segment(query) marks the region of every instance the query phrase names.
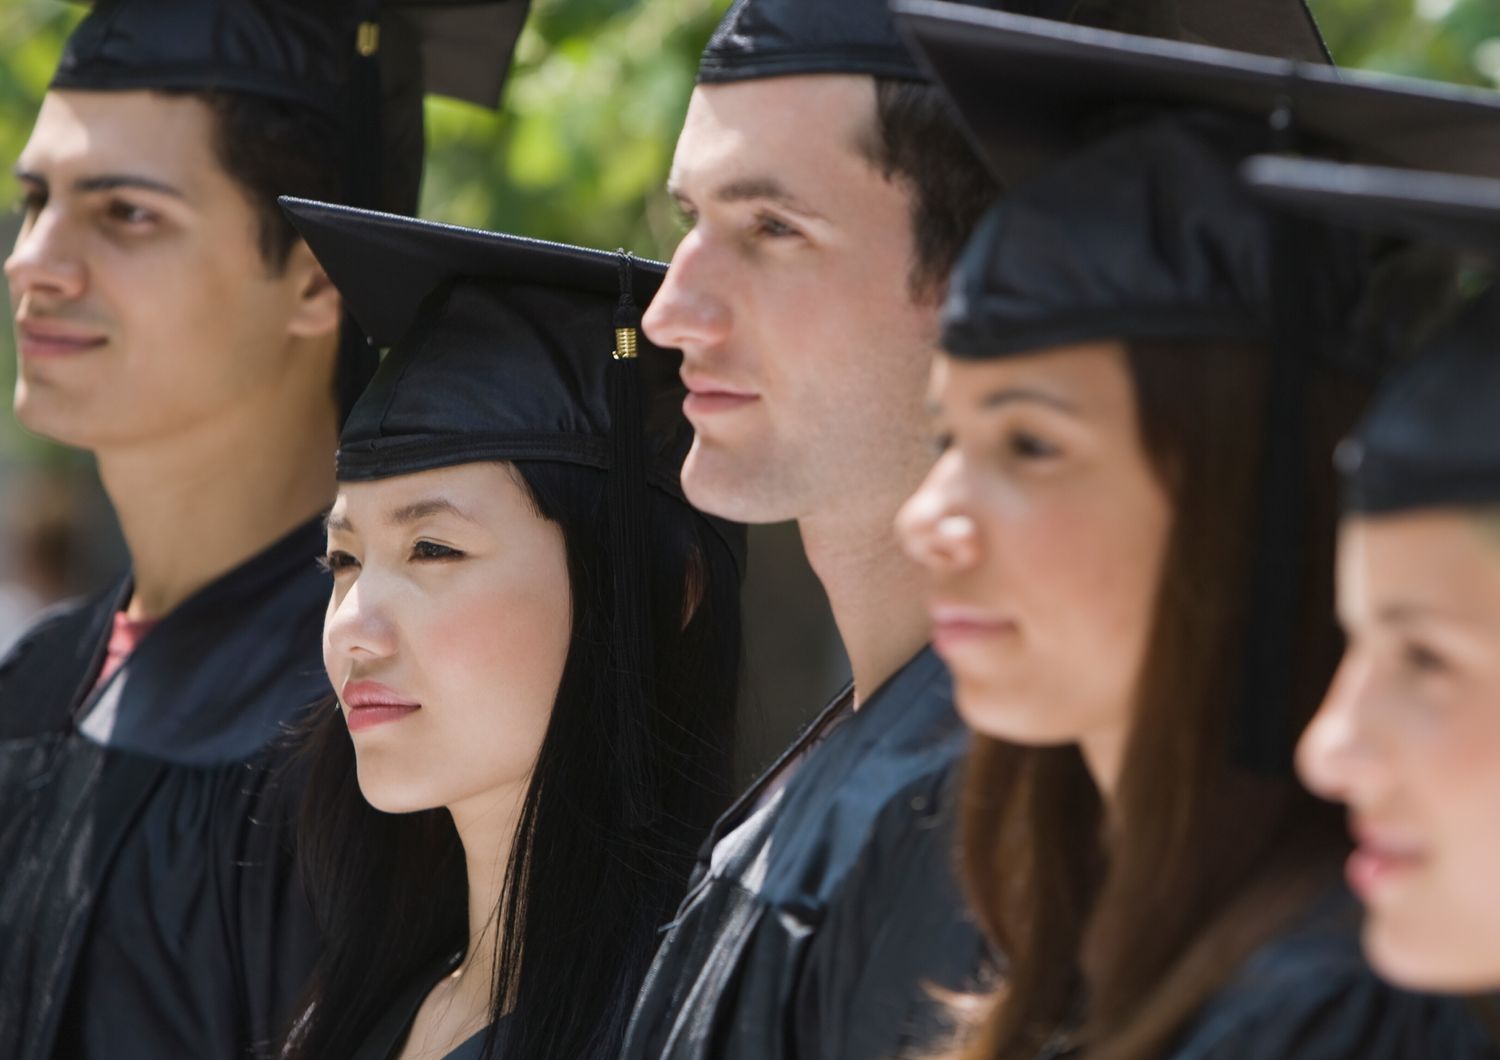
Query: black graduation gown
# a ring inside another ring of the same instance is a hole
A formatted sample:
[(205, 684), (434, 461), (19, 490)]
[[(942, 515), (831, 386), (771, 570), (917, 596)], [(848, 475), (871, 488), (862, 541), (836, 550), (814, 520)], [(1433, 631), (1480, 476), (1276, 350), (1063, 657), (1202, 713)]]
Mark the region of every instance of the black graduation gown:
[(1364, 960), (1359, 943), (1360, 909), (1351, 894), (1341, 888), (1319, 900), (1297, 927), (1263, 945), (1209, 1003), (1170, 1055), (1170, 1060), (1491, 1060), (1500, 1057), (1500, 1050), (1469, 1001), (1400, 991), (1379, 979)]
[[(837, 720), (842, 695), (714, 828), (704, 848), (688, 895), (666, 933), (634, 1010), (623, 1055), (631, 1060), (664, 1058), (890, 1060), (918, 1052), (945, 1022), (929, 987), (973, 988), (988, 962), (988, 946), (967, 913), (952, 871), (955, 854), (952, 809), (957, 765), (967, 745), (967, 733), (953, 710), (950, 677), (930, 650), (923, 650), (851, 716)], [(783, 765), (806, 753), (782, 787), (774, 785)]]
[[(435, 985), (459, 965), (463, 953), (455, 953), (417, 978), (409, 989), (398, 998), (356, 1051), (350, 1060), (397, 1060), (410, 1032), (411, 1027), (424, 1001)], [(442, 1060), (480, 1060), (487, 1029), (478, 1032), (447, 1053)], [(506, 1017), (501, 1017), (498, 1023), (503, 1024)], [(503, 1057), (503, 1049), (496, 1058)]]
[[(116, 612), (129, 596), (128, 580), (92, 600), (59, 608), (39, 622), (0, 664), (0, 1056), (7, 1060), (235, 1058), (268, 1053), (282, 1033), (317, 950), (311, 915), (292, 867), (288, 828), (295, 782), (276, 766), (284, 754), (272, 745), (287, 723), (328, 692), (319, 651), (329, 584), (313, 563), (324, 544), (321, 525), (313, 520), (193, 596), (154, 627), (110, 680), (93, 692)], [(81, 732), (74, 722), (95, 711), (90, 730), (113, 709), (115, 720), (105, 746)]]

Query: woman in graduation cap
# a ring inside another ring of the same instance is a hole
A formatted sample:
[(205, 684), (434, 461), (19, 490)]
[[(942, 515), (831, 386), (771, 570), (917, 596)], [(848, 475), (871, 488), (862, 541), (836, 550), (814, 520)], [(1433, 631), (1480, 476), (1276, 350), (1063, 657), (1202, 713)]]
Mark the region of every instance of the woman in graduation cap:
[[(1205, 110), (1108, 112), (1104, 102), (1131, 99), (1134, 75), (1116, 79), (1078, 40), (1120, 45), (1119, 35), (1041, 29), (996, 16), (990, 67), (1013, 79), (1054, 78), (1098, 94), (1089, 123), (1052, 131), (1068, 154), (1026, 179), (985, 218), (954, 273), (932, 391), (941, 457), (901, 520), (910, 551), (932, 572), (935, 643), (954, 671), (959, 709), (979, 735), (969, 763), (962, 828), (964, 876), (977, 913), (1008, 960), (1006, 979), (972, 1046), (972, 1057), (1204, 1058), (1455, 1057), (1496, 1055), (1462, 1008), (1388, 989), (1363, 964), (1338, 869), (1345, 849), (1336, 814), (1299, 788), (1290, 770), (1290, 741), (1315, 708), (1338, 657), (1331, 611), (1334, 490), (1330, 453), (1367, 387), (1337, 362), (1363, 289), (1363, 258), (1354, 239), (1308, 224), (1280, 225), (1240, 188), (1237, 163), (1270, 139), (1264, 119)], [(1040, 44), (1057, 50), (1043, 67), (1012, 60)]]
[(663, 266), (605, 253), (310, 203), (289, 203), (289, 213), (372, 340), (391, 349), (340, 435), (338, 498), (328, 518), (328, 564), (334, 583), (323, 636), (325, 665), (339, 700), (311, 734), (307, 807), (299, 837), (327, 946), (306, 1008), (283, 1054), (295, 1058), (614, 1057), (657, 936), (683, 891), (696, 845), (727, 799), (738, 655), (738, 577), (744, 541), (736, 528), (693, 511), (677, 491), (677, 471), (691, 437), (681, 413), (676, 357), (637, 336), (638, 312), (660, 284)]
[[(1345, 501), (1338, 548), (1338, 605), (1349, 641), (1338, 678), (1299, 746), (1299, 772), (1317, 793), (1346, 804), (1356, 848), (1347, 865), (1348, 880), (1365, 905), (1364, 948), (1377, 969), (1390, 980), (1415, 988), (1463, 993), (1500, 990), (1500, 904), (1494, 899), (1500, 864), (1496, 809), (1500, 804), (1500, 347), (1500, 293), (1491, 284), (1430, 335), (1409, 367), (1390, 380), (1355, 434), (1339, 450)], [(1257, 184), (1296, 207), (1382, 231), (1474, 245), (1500, 255), (1500, 183), (1270, 159), (1257, 169)]]

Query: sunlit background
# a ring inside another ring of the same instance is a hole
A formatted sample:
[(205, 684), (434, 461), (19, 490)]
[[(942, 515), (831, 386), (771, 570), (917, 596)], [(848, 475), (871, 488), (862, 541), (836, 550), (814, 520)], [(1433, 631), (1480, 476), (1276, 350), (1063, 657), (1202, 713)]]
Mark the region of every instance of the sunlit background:
[[(662, 187), (702, 46), (728, 0), (535, 0), (500, 114), (436, 99), (428, 103), (429, 152), (421, 211), (431, 218), (667, 258), (679, 229)], [(23, 434), (7, 411), (0, 411), (0, 649), (37, 608), (66, 595), (94, 590), (120, 571), (118, 532), (88, 459)], [(757, 530), (749, 596), (748, 658), (755, 675), (747, 711), (746, 768), (762, 760), (841, 680), (846, 668), (830, 632), (825, 603), (800, 557), (792, 528)], [(1500, 4), (1493, 0), (1311, 0), (1336, 60), (1342, 65), (1493, 87), (1500, 84)], [(67, 32), (80, 16), (82, 5), (51, 0), (2, 0), (0, 18), (0, 200), (7, 205), (18, 195), (9, 167), (21, 148)], [(11, 329), (0, 327), (0, 392), (10, 393), (15, 363)], [(17, 220), (13, 210), (0, 215), (0, 244), (11, 245)]]

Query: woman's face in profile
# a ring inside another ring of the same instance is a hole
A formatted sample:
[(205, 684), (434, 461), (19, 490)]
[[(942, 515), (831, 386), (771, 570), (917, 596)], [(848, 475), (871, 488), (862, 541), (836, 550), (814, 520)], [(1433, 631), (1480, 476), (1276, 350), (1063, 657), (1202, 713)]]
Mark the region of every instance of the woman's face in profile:
[(907, 551), (929, 570), (935, 646), (953, 671), (959, 709), (970, 726), (983, 734), (1023, 744), (1079, 743), (1100, 782), (1109, 784), (1120, 759), (1132, 719), (1132, 697), (1150, 629), (1171, 516), (1170, 499), (1155, 475), (1141, 439), (1127, 356), (1119, 343), (1092, 343), (1030, 355), (971, 362), (940, 356), (930, 387), (939, 460), (897, 521)]
[(370, 804), (385, 812), (410, 812), (478, 800), (505, 789), (521, 791), (541, 747), (570, 643), (570, 584), (562, 530), (536, 513), (517, 472), (508, 464), (474, 463), (363, 483), (342, 483), (328, 520), (328, 559), (334, 583), (325, 622), (323, 660), (356, 749), (359, 785)]
[(1337, 602), (1349, 645), (1331, 690), (1298, 747), (1298, 771), (1318, 795), (1347, 803), (1356, 850), (1348, 864), (1348, 879), (1367, 907), (1364, 946), (1379, 972), (1404, 987), (1467, 993), (1500, 988), (1500, 904), (1495, 898), (1500, 872), (1500, 532), (1469, 514), (1451, 509), (1347, 519), (1340, 533)]

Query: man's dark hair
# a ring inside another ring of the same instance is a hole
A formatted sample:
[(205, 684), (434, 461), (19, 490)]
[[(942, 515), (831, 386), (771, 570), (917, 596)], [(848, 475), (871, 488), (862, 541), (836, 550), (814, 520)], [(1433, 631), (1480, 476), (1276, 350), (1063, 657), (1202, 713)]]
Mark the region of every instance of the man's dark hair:
[(259, 247), (266, 264), (273, 274), (283, 270), (298, 236), (276, 202), (279, 195), (291, 195), (323, 201), (342, 202), (345, 183), (345, 153), (338, 123), (306, 107), (248, 94), (210, 90), (196, 90), (177, 93), (201, 100), (211, 110), (214, 121), (214, 150), (219, 163), (245, 194), (257, 218)]
[(912, 217), (917, 257), (909, 280), (914, 293), (923, 296), (941, 295), (952, 267), (983, 212), (995, 201), (1001, 190), (967, 140), (948, 100), (936, 86), (904, 80), (876, 78), (876, 122), (862, 149), (887, 178), (905, 181), (912, 187)]
[[(163, 94), (196, 98), (207, 106), (213, 117), (213, 149), (221, 167), (243, 192), (256, 218), (259, 251), (270, 276), (282, 274), (299, 237), (276, 201), (281, 194), (329, 202), (344, 202), (347, 183), (347, 156), (342, 132), (336, 122), (306, 107), (249, 94), (212, 90), (166, 90)], [(341, 423), (372, 376), (377, 363), (376, 355), (355, 328), (345, 326), (341, 331), (333, 388)]]

